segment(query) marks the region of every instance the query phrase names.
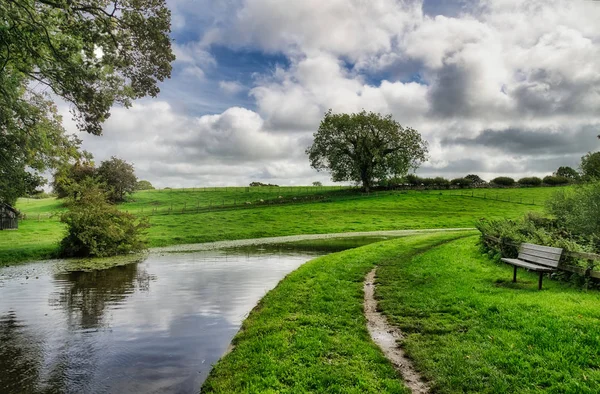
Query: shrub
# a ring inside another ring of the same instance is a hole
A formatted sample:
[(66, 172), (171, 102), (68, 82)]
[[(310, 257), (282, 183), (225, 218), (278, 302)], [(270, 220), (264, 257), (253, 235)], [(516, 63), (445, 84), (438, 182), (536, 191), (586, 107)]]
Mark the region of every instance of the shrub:
[(600, 238), (600, 180), (589, 184), (579, 186), (575, 189), (561, 190), (553, 195), (546, 203), (548, 211), (556, 217), (558, 225), (566, 231), (585, 238), (596, 245), (596, 249), (600, 249), (599, 236)]
[(568, 178), (560, 176), (545, 176), (542, 183), (553, 186), (561, 185), (565, 185), (571, 182)]
[(471, 186), (473, 184), (473, 180), (465, 178), (455, 178), (450, 181), (451, 185), (457, 186), (462, 188)]
[(412, 186), (420, 186), (422, 182), (422, 179), (414, 174), (409, 174), (405, 176), (405, 182)]
[(53, 176), (53, 180), (51, 184), (54, 192), (57, 196), (59, 198), (73, 197), (75, 192), (80, 189), (79, 185), (89, 179), (96, 177), (97, 171), (92, 162), (88, 160), (86, 161), (79, 161), (71, 165), (66, 165), (58, 169)]
[(312, 186), (317, 187), (321, 187), (323, 186), (322, 182), (318, 181), (314, 181), (316, 182), (312, 182)]
[(472, 181), (473, 186), (481, 186), (486, 184), (486, 181), (479, 177), (478, 175), (474, 174), (470, 174), (466, 176), (465, 175), (464, 179), (468, 179)]
[(566, 166), (562, 166), (557, 169), (557, 171), (552, 175), (559, 176), (568, 178), (572, 181), (579, 181), (581, 177), (579, 173), (574, 169), (570, 167)]
[(450, 185), (450, 181), (442, 177), (437, 177), (435, 178), (434, 179), (434, 184), (438, 186), (444, 187), (448, 187)]
[(600, 179), (600, 152), (591, 153), (591, 152), (582, 157), (580, 167), (582, 171), (583, 177), (587, 180)]
[(149, 181), (145, 180), (141, 180), (137, 182), (136, 185), (135, 189), (139, 191), (140, 190), (153, 190), (155, 189), (151, 183)]
[(542, 179), (538, 177), (525, 177), (520, 179), (519, 179), (518, 183), (521, 185), (526, 186), (540, 186), (542, 183)]
[[(481, 242), (484, 250), (493, 256), (500, 257), (517, 257), (519, 244), (525, 242), (549, 246), (558, 247), (572, 251), (593, 251), (590, 245), (577, 239), (572, 237), (557, 227), (557, 221), (546, 218), (536, 213), (529, 213), (521, 219), (513, 220), (504, 219), (488, 221), (482, 219), (475, 225), (482, 234)], [(569, 258), (567, 263), (587, 267), (587, 261)], [(499, 243), (485, 236), (491, 236), (501, 240)]]
[(507, 177), (496, 177), (498, 178), (494, 178), (491, 182), (492, 183), (499, 186), (512, 186), (515, 184), (515, 180), (513, 178)]
[(60, 244), (61, 253), (62, 257), (103, 257), (129, 253), (143, 250), (146, 246), (142, 239), (143, 232), (149, 225), (146, 220), (138, 220), (131, 214), (120, 211), (113, 205), (109, 204), (105, 193), (101, 190), (100, 186), (91, 182), (86, 182), (78, 193), (76, 198), (72, 198), (67, 204), (69, 210), (61, 216), (61, 221), (67, 225), (67, 234)]

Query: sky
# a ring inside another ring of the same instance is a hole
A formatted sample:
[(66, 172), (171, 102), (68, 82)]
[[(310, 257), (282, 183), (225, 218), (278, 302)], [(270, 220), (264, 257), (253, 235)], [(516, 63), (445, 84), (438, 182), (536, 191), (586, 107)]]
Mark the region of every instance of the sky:
[[(81, 134), (84, 149), (90, 151), (98, 162), (114, 155), (133, 163), (138, 177), (161, 187), (245, 185), (253, 181), (286, 185), (305, 185), (317, 181), (332, 185), (329, 174), (311, 169), (305, 152), (328, 108), (337, 113), (367, 110), (391, 115), (403, 126), (416, 128), (429, 143), (429, 160), (416, 171), (420, 175), (452, 178), (474, 173), (487, 180), (497, 176), (546, 176), (562, 165), (577, 167), (583, 154), (600, 149), (600, 44), (600, 1), (588, 0), (246, 0), (166, 0), (172, 12), (173, 49), (177, 57), (171, 79), (161, 83), (159, 97), (138, 100), (130, 109), (115, 107), (101, 137)], [(77, 132), (67, 113), (66, 129)]]

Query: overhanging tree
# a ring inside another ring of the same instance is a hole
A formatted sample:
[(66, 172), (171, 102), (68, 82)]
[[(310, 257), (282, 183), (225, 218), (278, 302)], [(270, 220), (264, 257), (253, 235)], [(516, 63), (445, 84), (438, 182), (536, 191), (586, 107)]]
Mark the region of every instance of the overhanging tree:
[[(134, 99), (146, 96), (155, 96), (159, 93), (158, 83), (169, 77), (171, 72), (171, 63), (174, 59), (169, 36), (170, 28), (170, 13), (164, 0), (2, 0), (0, 4), (0, 174), (4, 177), (19, 177), (26, 171), (41, 172), (71, 158), (77, 158), (79, 142), (75, 137), (66, 136), (52, 98), (59, 97), (71, 105), (71, 109), (79, 129), (95, 135), (102, 134), (102, 124), (110, 115), (110, 108), (115, 104), (129, 106)], [(10, 202), (20, 190), (8, 192), (0, 191), (0, 200)]]
[(325, 170), (330, 171), (333, 181), (353, 181), (360, 182), (364, 190), (368, 192), (375, 182), (406, 175), (410, 169), (415, 169), (427, 159), (427, 143), (421, 137), (419, 132), (411, 128), (404, 128), (389, 115), (383, 116), (377, 113), (363, 111), (359, 113), (347, 114), (334, 114), (330, 109), (321, 122), (318, 130), (314, 135), (314, 143), (305, 150), (309, 157), (311, 166), (319, 171)]

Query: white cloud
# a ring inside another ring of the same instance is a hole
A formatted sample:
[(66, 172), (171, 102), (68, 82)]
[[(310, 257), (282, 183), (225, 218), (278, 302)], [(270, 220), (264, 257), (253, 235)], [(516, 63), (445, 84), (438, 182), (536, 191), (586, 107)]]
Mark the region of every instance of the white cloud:
[[(431, 161), (422, 168), (423, 173), (456, 176), (478, 171), (489, 176), (505, 172), (515, 176), (549, 173), (557, 162), (574, 165), (585, 149), (597, 149), (597, 140), (592, 137), (588, 144), (578, 144), (573, 138), (589, 138), (591, 128), (600, 123), (600, 31), (596, 26), (600, 16), (600, 3), (562, 0), (483, 0), (469, 10), (463, 8), (452, 16), (425, 16), (418, 0), (336, 0), (324, 1), (232, 0), (217, 6), (202, 2), (207, 11), (201, 14), (190, 0), (176, 0), (174, 9), (183, 20), (177, 25), (189, 29), (198, 18), (210, 22), (197, 41), (174, 46), (181, 72), (174, 77), (207, 79), (205, 71), (220, 68), (211, 52), (211, 44), (283, 54), (289, 62), (286, 66), (266, 66), (262, 72), (242, 78), (227, 76), (215, 81), (215, 89), (233, 100), (248, 88), (251, 110), (236, 106), (204, 116), (185, 116), (165, 102), (140, 103), (128, 111), (116, 108), (106, 127), (106, 136), (93, 144), (88, 137), (85, 144), (101, 158), (114, 153), (135, 161), (146, 177), (165, 183), (244, 184), (257, 177), (284, 184), (323, 179), (309, 168), (304, 151), (324, 112), (331, 107), (336, 112), (355, 112), (363, 109), (392, 114), (401, 124), (419, 129), (430, 142)], [(524, 143), (517, 154), (505, 145), (488, 143), (509, 130), (514, 139), (538, 134), (549, 138), (558, 130), (568, 138), (542, 153)], [(209, 94), (196, 86), (182, 96), (196, 95), (201, 103)], [(463, 138), (463, 144), (448, 143), (451, 138)], [(478, 146), (466, 140), (482, 142)]]
[(246, 89), (242, 84), (236, 81), (219, 81), (219, 88), (229, 95), (235, 95), (240, 93)]

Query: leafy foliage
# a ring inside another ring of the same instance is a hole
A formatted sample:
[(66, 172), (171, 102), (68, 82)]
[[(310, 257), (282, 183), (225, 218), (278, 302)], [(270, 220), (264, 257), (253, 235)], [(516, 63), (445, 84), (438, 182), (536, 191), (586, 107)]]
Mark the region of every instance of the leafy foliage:
[(57, 96), (70, 103), (73, 115), (80, 130), (99, 135), (102, 130), (101, 125), (109, 116), (109, 109), (116, 103), (129, 107), (133, 99), (149, 95), (156, 96), (159, 91), (158, 83), (169, 77), (173, 59), (169, 35), (170, 29), (170, 14), (164, 0), (12, 0), (0, 2), (0, 182), (0, 201), (11, 203), (17, 197), (27, 193), (27, 182), (20, 182), (30, 174), (35, 176), (46, 170), (80, 157), (78, 151), (80, 141), (74, 136), (66, 135), (61, 119), (52, 99)]
[(572, 181), (576, 181), (580, 180), (581, 177), (579, 173), (574, 169), (570, 167), (566, 166), (560, 166), (554, 174), (556, 176), (564, 177), (569, 179)]
[(154, 187), (149, 181), (145, 180), (141, 180), (137, 181), (135, 190), (137, 191), (144, 190), (152, 190), (156, 189)]
[(581, 168), (583, 176), (587, 180), (600, 179), (600, 152), (591, 153), (591, 152), (582, 157), (581, 164)]
[(134, 170), (133, 165), (123, 160), (113, 156), (110, 160), (103, 161), (97, 171), (99, 181), (105, 185), (108, 200), (113, 203), (125, 201), (125, 195), (132, 193), (136, 190), (137, 180)]
[(312, 186), (317, 187), (321, 187), (323, 186), (322, 182), (318, 181), (314, 181), (316, 182), (312, 182)]
[(465, 177), (466, 178), (456, 178), (451, 180), (451, 185), (457, 186), (462, 188), (471, 186), (473, 184), (473, 180)]
[(570, 178), (565, 177), (561, 176), (547, 176), (543, 178), (543, 183), (549, 185), (554, 186), (561, 185), (565, 185), (569, 183), (570, 183)]
[(94, 163), (88, 160), (78, 161), (71, 165), (62, 165), (54, 174), (52, 184), (53, 190), (58, 198), (73, 197), (76, 192), (81, 189), (80, 184), (86, 180), (96, 178), (97, 172)]
[(464, 179), (468, 179), (471, 180), (473, 185), (476, 186), (481, 186), (486, 184), (486, 181), (482, 179), (482, 178), (475, 174), (469, 174), (465, 176)]
[(107, 200), (107, 196), (98, 185), (89, 179), (84, 182), (76, 196), (68, 203), (69, 211), (61, 215), (61, 221), (67, 225), (67, 235), (61, 242), (61, 255), (65, 257), (75, 256), (80, 257), (103, 257), (139, 251), (145, 249), (145, 244), (142, 238), (143, 231), (149, 226), (148, 221), (143, 219), (137, 220), (134, 215), (118, 210), (116, 206), (110, 204)]
[(314, 135), (314, 143), (306, 149), (312, 167), (319, 171), (324, 170), (330, 171), (334, 181), (350, 181), (361, 182), (364, 190), (369, 191), (375, 181), (401, 176), (405, 175), (410, 169), (416, 169), (427, 157), (427, 144), (416, 130), (409, 128), (404, 128), (389, 115), (385, 116), (376, 113), (363, 111), (359, 113), (347, 114), (334, 114), (329, 110), (321, 122), (318, 130)]
[(596, 181), (592, 183), (578, 186), (573, 189), (560, 190), (550, 199), (546, 203), (548, 211), (556, 217), (558, 225), (570, 233), (586, 238), (591, 242), (596, 245), (596, 250), (600, 251), (600, 181)]
[(527, 186), (540, 186), (543, 182), (541, 178), (537, 177), (525, 177), (520, 179), (519, 178), (518, 182), (520, 185)]
[(515, 184), (515, 180), (513, 178), (507, 177), (499, 177), (495, 178), (490, 182), (496, 185), (503, 186), (512, 186)]

